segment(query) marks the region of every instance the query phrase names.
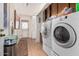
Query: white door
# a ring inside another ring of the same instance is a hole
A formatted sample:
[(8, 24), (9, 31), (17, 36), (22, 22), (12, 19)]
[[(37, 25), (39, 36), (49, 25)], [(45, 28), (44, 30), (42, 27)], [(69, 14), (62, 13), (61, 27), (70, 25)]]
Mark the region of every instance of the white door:
[(21, 20), (21, 31), (22, 37), (29, 37), (29, 22), (26, 20)]

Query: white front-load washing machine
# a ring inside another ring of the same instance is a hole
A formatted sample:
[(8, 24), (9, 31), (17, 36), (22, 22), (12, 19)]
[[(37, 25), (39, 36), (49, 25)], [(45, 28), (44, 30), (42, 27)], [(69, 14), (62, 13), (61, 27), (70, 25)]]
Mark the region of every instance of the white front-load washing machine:
[(62, 17), (57, 18), (54, 20), (52, 20), (52, 31), (51, 35), (52, 39), (51, 38), (52, 42), (52, 49), (57, 55), (62, 56), (79, 56), (79, 12), (77, 12), (64, 16), (60, 16)]
[(51, 43), (52, 45), (51, 38), (51, 29), (52, 21), (47, 21), (43, 23), (42, 24), (42, 30), (41, 28), (42, 32), (41, 30), (42, 35), (43, 45), (43, 50), (48, 54), (46, 55), (50, 55), (50, 50), (52, 50), (52, 48)]
[(41, 34), (42, 32), (43, 45), (43, 49), (47, 54), (48, 55), (50, 56), (55, 55), (52, 50), (52, 46), (51, 35), (52, 24), (52, 20), (56, 18), (56, 16), (52, 16), (48, 18), (47, 21), (46, 20), (43, 24), (42, 22), (42, 29)]

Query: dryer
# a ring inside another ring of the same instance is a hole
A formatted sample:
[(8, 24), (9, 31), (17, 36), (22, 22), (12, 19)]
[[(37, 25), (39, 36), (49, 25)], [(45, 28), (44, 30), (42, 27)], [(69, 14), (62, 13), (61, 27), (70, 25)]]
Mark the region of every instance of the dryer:
[(77, 12), (64, 16), (60, 16), (62, 17), (57, 18), (54, 20), (52, 20), (52, 30), (51, 34), (52, 46), (52, 51), (56, 52), (57, 55), (64, 56), (79, 56), (79, 12)]
[(56, 16), (52, 16), (48, 18), (47, 21), (43, 22), (42, 24), (42, 28), (40, 29), (42, 29), (41, 33), (42, 33), (43, 44), (45, 44), (50, 48), (52, 48), (51, 43), (51, 34), (52, 22), (53, 19), (57, 17)]
[(42, 24), (42, 29), (41, 27), (42, 32), (41, 30), (42, 35), (43, 45), (43, 50), (49, 55), (50, 55), (50, 51), (52, 48), (51, 43), (52, 45), (51, 38), (51, 29), (52, 21), (47, 21), (43, 23)]

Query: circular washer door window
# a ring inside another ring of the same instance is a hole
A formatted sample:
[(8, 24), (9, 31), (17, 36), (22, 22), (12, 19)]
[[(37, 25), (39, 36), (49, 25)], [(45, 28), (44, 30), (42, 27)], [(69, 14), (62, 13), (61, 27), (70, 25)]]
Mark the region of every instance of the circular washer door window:
[(76, 34), (73, 28), (73, 27), (68, 24), (64, 23), (59, 23), (57, 24), (56, 24), (54, 28), (53, 35), (55, 39), (56, 44), (57, 44), (62, 47), (67, 48), (72, 47), (74, 44), (76, 40)]

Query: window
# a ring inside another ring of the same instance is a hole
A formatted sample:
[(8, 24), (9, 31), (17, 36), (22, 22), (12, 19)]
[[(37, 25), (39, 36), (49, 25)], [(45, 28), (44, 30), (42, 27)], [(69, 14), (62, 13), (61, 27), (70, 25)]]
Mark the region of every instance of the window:
[(24, 20), (22, 20), (21, 23), (21, 29), (28, 29), (28, 21)]
[(19, 29), (20, 25), (19, 23), (21, 22), (17, 21), (16, 22), (16, 29)]

